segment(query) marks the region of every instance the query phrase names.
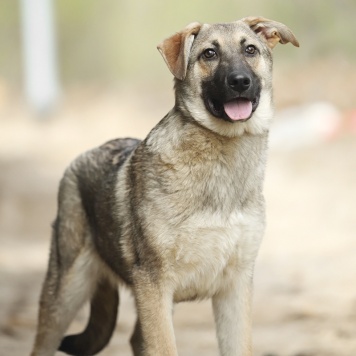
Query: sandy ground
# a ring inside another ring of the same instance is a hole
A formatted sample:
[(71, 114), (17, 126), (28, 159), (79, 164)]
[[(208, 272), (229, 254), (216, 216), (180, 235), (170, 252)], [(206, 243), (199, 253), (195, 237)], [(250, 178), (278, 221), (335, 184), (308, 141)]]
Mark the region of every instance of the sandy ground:
[[(265, 189), (268, 211), (268, 226), (256, 266), (254, 304), (254, 340), (255, 356), (356, 356), (356, 212), (356, 138), (349, 134), (343, 134), (333, 140), (294, 150), (271, 150), (267, 170)], [(67, 163), (80, 152), (114, 137), (125, 136), (143, 137), (149, 130), (168, 110), (172, 102), (170, 94), (161, 95), (162, 106), (155, 107), (148, 97), (136, 102), (130, 92), (116, 94), (98, 93), (85, 94), (73, 93), (63, 104), (62, 108), (49, 119), (35, 121), (24, 108), (14, 105), (0, 106), (0, 325), (0, 355), (29, 355), (35, 331), (38, 297), (46, 266), (51, 222), (55, 214), (57, 184)], [(177, 306), (174, 318), (179, 353), (183, 356), (218, 355), (210, 305), (209, 301), (200, 303), (185, 303)], [(101, 355), (131, 355), (128, 342), (135, 316), (131, 297), (128, 291), (123, 291), (118, 325), (110, 345)], [(83, 310), (76, 319), (70, 330), (80, 330), (86, 322), (86, 314)]]

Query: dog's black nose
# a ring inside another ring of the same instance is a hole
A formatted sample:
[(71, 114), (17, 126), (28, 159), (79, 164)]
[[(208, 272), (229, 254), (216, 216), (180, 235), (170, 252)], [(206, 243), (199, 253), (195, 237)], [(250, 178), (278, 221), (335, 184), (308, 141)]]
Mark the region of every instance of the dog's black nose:
[(245, 74), (238, 72), (232, 72), (232, 73), (228, 75), (227, 80), (228, 85), (235, 91), (241, 93), (245, 91), (250, 88), (251, 82), (251, 78), (246, 74)]

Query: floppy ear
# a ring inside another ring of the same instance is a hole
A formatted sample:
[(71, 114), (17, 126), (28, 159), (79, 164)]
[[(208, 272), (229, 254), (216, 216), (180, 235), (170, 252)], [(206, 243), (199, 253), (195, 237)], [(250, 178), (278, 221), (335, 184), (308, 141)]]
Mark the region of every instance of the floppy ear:
[(269, 48), (273, 49), (278, 42), (285, 44), (289, 42), (293, 44), (294, 46), (299, 47), (299, 43), (292, 32), (288, 27), (281, 23), (261, 17), (254, 17), (246, 17), (242, 19), (245, 23), (247, 23), (252, 30), (264, 38), (268, 44)]
[(176, 78), (180, 80), (184, 80), (186, 74), (190, 52), (195, 36), (198, 34), (201, 27), (200, 23), (195, 22), (188, 25), (185, 29), (166, 39), (161, 43), (157, 47), (164, 59), (169, 69)]

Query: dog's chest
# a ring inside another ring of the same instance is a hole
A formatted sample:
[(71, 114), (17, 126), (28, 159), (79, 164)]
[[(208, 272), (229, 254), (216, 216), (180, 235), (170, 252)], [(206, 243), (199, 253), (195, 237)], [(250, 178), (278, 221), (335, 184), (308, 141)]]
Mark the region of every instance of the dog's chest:
[(209, 298), (234, 280), (239, 268), (254, 261), (262, 234), (264, 222), (261, 189), (264, 167), (261, 155), (262, 144), (258, 139), (251, 137), (241, 138), (237, 140), (223, 141), (210, 137), (189, 134), (176, 146), (167, 141), (166, 147), (171, 147), (157, 157), (154, 184), (148, 194), (150, 204), (145, 210), (151, 217), (149, 224), (150, 235), (154, 237), (155, 248), (163, 258), (167, 277), (173, 284), (175, 301)]
[[(222, 217), (207, 215), (194, 216), (178, 230), (171, 247), (170, 260), (168, 261), (175, 286), (175, 301), (180, 301), (194, 299), (202, 299), (210, 297), (233, 282), (239, 269), (248, 264), (253, 262), (256, 256), (262, 233), (262, 222), (258, 217), (253, 218), (240, 213), (234, 213), (227, 219)], [(256, 226), (252, 226), (256, 220)]]

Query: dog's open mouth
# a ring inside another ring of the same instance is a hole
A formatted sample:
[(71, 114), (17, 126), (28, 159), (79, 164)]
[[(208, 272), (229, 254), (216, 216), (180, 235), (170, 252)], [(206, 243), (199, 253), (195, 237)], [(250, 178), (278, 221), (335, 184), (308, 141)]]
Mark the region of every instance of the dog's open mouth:
[(241, 120), (245, 120), (249, 118), (251, 116), (252, 112), (252, 102), (249, 100), (245, 98), (238, 98), (227, 102), (223, 105), (225, 113), (227, 114), (230, 119), (234, 121)]
[(259, 102), (259, 98), (257, 97), (251, 100), (247, 98), (243, 97), (238, 97), (221, 104), (219, 101), (212, 99), (208, 99), (208, 105), (210, 110), (214, 116), (223, 118), (229, 121), (235, 122), (240, 121), (246, 121), (251, 117), (253, 113), (257, 108)]

